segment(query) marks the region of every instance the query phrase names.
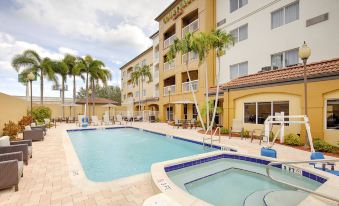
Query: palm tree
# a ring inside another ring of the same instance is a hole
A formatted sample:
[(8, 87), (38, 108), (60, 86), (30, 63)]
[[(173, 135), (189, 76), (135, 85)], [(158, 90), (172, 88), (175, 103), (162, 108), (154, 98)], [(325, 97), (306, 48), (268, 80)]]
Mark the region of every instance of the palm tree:
[(131, 79), (135, 87), (135, 85), (138, 85), (139, 86), (139, 90), (137, 91), (139, 91), (138, 100), (138, 109), (139, 113), (141, 110), (141, 106), (140, 91), (140, 86), (141, 86), (140, 82), (141, 74), (137, 66), (136, 70), (131, 73)]
[(84, 80), (84, 76), (81, 74), (84, 72), (81, 67), (78, 66), (79, 60), (80, 59), (72, 55), (68, 54), (66, 54), (63, 60), (63, 62), (67, 65), (69, 73), (67, 74), (73, 78), (73, 103), (77, 102), (76, 101), (76, 77), (79, 76)]
[(152, 76), (150, 65), (144, 65), (138, 68), (140, 74), (141, 80), (141, 93), (142, 97), (140, 98), (143, 98), (143, 86), (144, 80), (145, 82), (147, 78), (147, 84), (153, 81)]
[(86, 73), (86, 102), (84, 115), (87, 116), (88, 100), (88, 96), (89, 78), (92, 73), (93, 74), (95, 75), (97, 73), (94, 71), (98, 70), (98, 68), (104, 67), (104, 63), (103, 62), (99, 60), (95, 60), (89, 55), (88, 55), (83, 58), (79, 58), (79, 62), (77, 65), (78, 68), (82, 70)]
[(46, 75), (48, 79), (53, 81), (56, 82), (56, 81), (55, 75), (52, 66), (52, 60), (46, 57), (47, 58), (41, 58), (39, 54), (36, 51), (32, 50), (26, 50), (21, 54), (19, 54), (15, 56), (12, 60), (12, 65), (15, 69), (18, 73), (19, 72), (21, 67), (25, 67), (23, 71), (28, 73), (31, 72), (38, 74), (39, 72), (40, 80), (40, 104), (43, 105), (43, 96), (44, 76)]
[(220, 57), (224, 55), (225, 53), (225, 49), (229, 47), (232, 44), (234, 44), (234, 38), (232, 35), (222, 31), (218, 29), (213, 31), (210, 35), (211, 43), (212, 48), (217, 50), (216, 51), (218, 62), (217, 82), (216, 98), (215, 100), (213, 112), (210, 129), (212, 130), (212, 129), (214, 122), (215, 117), (217, 112), (217, 108), (219, 96), (220, 82), (220, 67), (221, 69), (220, 62)]
[[(191, 52), (197, 53), (199, 57), (199, 65), (201, 65), (204, 61), (205, 60), (208, 53), (209, 48), (210, 48), (207, 40), (208, 40), (205, 34), (203, 33), (194, 34), (194, 35), (190, 33), (186, 33), (184, 37), (181, 40), (175, 39), (173, 44), (172, 44), (168, 53), (167, 54), (167, 59), (172, 62), (174, 58), (177, 53), (181, 53), (181, 55), (186, 54), (188, 55), (190, 51)], [(186, 68), (186, 72), (188, 77), (189, 83), (189, 87), (193, 97), (194, 103), (198, 113), (198, 116), (204, 130), (206, 129), (202, 117), (196, 98), (195, 92), (194, 92), (190, 75), (188, 68), (189, 58), (187, 57), (185, 62)], [(206, 84), (208, 89), (207, 80), (207, 74), (208, 72), (206, 68)], [(207, 115), (207, 124), (209, 121), (209, 115)], [(207, 104), (208, 102), (208, 96), (207, 98)]]
[[(214, 106), (213, 101), (209, 101), (208, 104), (208, 106), (204, 105), (204, 106), (201, 111), (201, 112), (203, 116), (207, 116), (207, 110), (214, 110)], [(218, 114), (222, 113), (222, 108), (220, 107), (216, 107), (216, 114)], [(213, 118), (212, 117), (211, 125), (207, 130), (206, 132), (208, 132), (210, 128), (213, 128), (213, 124), (214, 124)]]
[(53, 61), (52, 63), (52, 67), (55, 73), (60, 75), (61, 77), (61, 90), (62, 108), (62, 113), (63, 117), (65, 116), (64, 111), (64, 97), (65, 87), (65, 83), (67, 80), (67, 76), (69, 72), (69, 70), (66, 63), (62, 60), (60, 61)]

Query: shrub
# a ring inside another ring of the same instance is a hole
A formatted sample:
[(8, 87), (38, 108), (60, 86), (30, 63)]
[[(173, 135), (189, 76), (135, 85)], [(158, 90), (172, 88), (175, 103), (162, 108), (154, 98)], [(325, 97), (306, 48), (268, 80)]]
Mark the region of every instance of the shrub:
[(244, 129), (241, 133), (242, 137), (244, 137), (248, 138), (249, 136), (249, 131), (245, 130)]
[(52, 113), (50, 108), (42, 106), (34, 108), (32, 112), (33, 116), (33, 119), (37, 121), (38, 125), (39, 124), (43, 123), (45, 118), (51, 119), (50, 118)]
[(24, 127), (30, 125), (33, 121), (33, 120), (32, 116), (23, 116), (22, 118), (18, 123), (18, 124), (20, 127), (21, 131), (22, 131), (26, 128)]
[(289, 134), (285, 136), (284, 139), (285, 139), (284, 143), (288, 145), (296, 146), (300, 146), (303, 145), (303, 144), (300, 137), (296, 134)]
[(3, 135), (5, 136), (9, 136), (11, 140), (12, 140), (16, 139), (17, 135), (20, 130), (20, 126), (11, 121), (8, 122), (10, 123), (5, 123), (3, 130)]
[(222, 127), (221, 129), (220, 127), (220, 133), (223, 134), (229, 134), (229, 130), (226, 128)]
[(316, 138), (315, 140), (314, 138), (313, 144), (314, 148), (316, 151), (332, 153), (337, 153), (339, 152), (339, 148), (335, 146), (328, 143), (322, 139)]

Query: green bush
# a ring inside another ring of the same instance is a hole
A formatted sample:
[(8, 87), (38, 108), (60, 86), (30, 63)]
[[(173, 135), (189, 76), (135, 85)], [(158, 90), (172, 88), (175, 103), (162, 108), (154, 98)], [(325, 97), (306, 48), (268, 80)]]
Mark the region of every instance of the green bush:
[(245, 130), (244, 129), (241, 133), (242, 137), (244, 137), (248, 138), (249, 136), (249, 131)]
[(33, 119), (39, 124), (40, 124), (44, 123), (44, 119), (50, 119), (52, 113), (50, 108), (42, 106), (34, 108), (32, 112), (33, 116)]
[(322, 139), (317, 138), (313, 140), (313, 144), (314, 148), (316, 151), (332, 153), (338, 153), (339, 151), (339, 147), (337, 147), (326, 142)]
[(300, 137), (296, 134), (289, 134), (285, 136), (284, 139), (284, 143), (288, 145), (296, 146), (300, 146), (303, 145), (303, 144)]
[(222, 127), (221, 129), (220, 127), (220, 133), (223, 134), (229, 134), (229, 130), (226, 128)]

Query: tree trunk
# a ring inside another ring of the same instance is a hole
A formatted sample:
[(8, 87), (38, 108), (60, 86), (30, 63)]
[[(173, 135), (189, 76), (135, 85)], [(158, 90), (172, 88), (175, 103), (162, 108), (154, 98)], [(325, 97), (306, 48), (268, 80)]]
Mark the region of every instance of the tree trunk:
[(209, 103), (208, 99), (209, 101), (208, 96), (209, 96), (208, 93), (208, 70), (207, 65), (206, 63), (205, 78), (205, 90), (206, 94), (205, 92), (206, 98), (206, 121), (207, 129), (208, 131), (210, 121), (209, 116), (209, 108), (208, 101)]
[(87, 116), (88, 102), (88, 71), (86, 74), (86, 101), (84, 115)]
[(77, 76), (73, 75), (73, 101), (74, 105), (76, 101), (76, 77)]
[[(141, 93), (142, 97), (141, 95), (141, 100), (143, 100), (143, 86), (144, 80), (144, 76), (142, 76), (142, 80), (140, 81), (142, 81), (141, 86)], [(144, 111), (144, 107), (145, 106), (141, 105), (142, 109), (142, 111)], [(140, 112), (139, 115), (141, 115)]]
[(140, 115), (141, 107), (141, 102), (140, 95), (141, 97), (140, 90), (140, 85), (141, 87), (140, 78), (139, 80), (139, 92), (138, 101), (139, 109), (139, 113)]
[(41, 69), (41, 73), (40, 76), (41, 74), (40, 79), (40, 104), (43, 105), (43, 90), (44, 92), (43, 87), (43, 80), (44, 82), (43, 73), (43, 69)]
[(63, 119), (65, 117), (64, 110), (64, 85), (65, 79), (66, 78), (62, 77), (62, 92), (61, 96), (62, 100), (62, 113)]
[(200, 110), (198, 106), (194, 90), (193, 89), (191, 79), (188, 68), (188, 58), (187, 56), (186, 65), (186, 71), (189, 81), (189, 87), (191, 91), (193, 98), (196, 109), (197, 110), (199, 119), (203, 128), (203, 130), (205, 130), (205, 126), (201, 115)]
[(92, 111), (92, 116), (96, 115), (95, 114), (95, 83), (93, 79), (92, 84), (92, 108), (93, 106)]
[(210, 128), (206, 130), (208, 131), (210, 129), (212, 132), (213, 123), (214, 125), (214, 120), (216, 115), (216, 111), (218, 103), (219, 94), (220, 80), (220, 56), (218, 56), (218, 69), (217, 80), (217, 84), (216, 97), (214, 107), (211, 123), (211, 124)]

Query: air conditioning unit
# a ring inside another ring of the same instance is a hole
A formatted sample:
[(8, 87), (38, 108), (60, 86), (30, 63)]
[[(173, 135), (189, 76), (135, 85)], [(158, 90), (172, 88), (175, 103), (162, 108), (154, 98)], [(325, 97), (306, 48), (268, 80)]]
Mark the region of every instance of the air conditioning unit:
[(262, 67), (261, 70), (262, 72), (267, 71), (273, 70), (272, 69), (272, 67), (270, 66), (264, 66), (266, 67)]

